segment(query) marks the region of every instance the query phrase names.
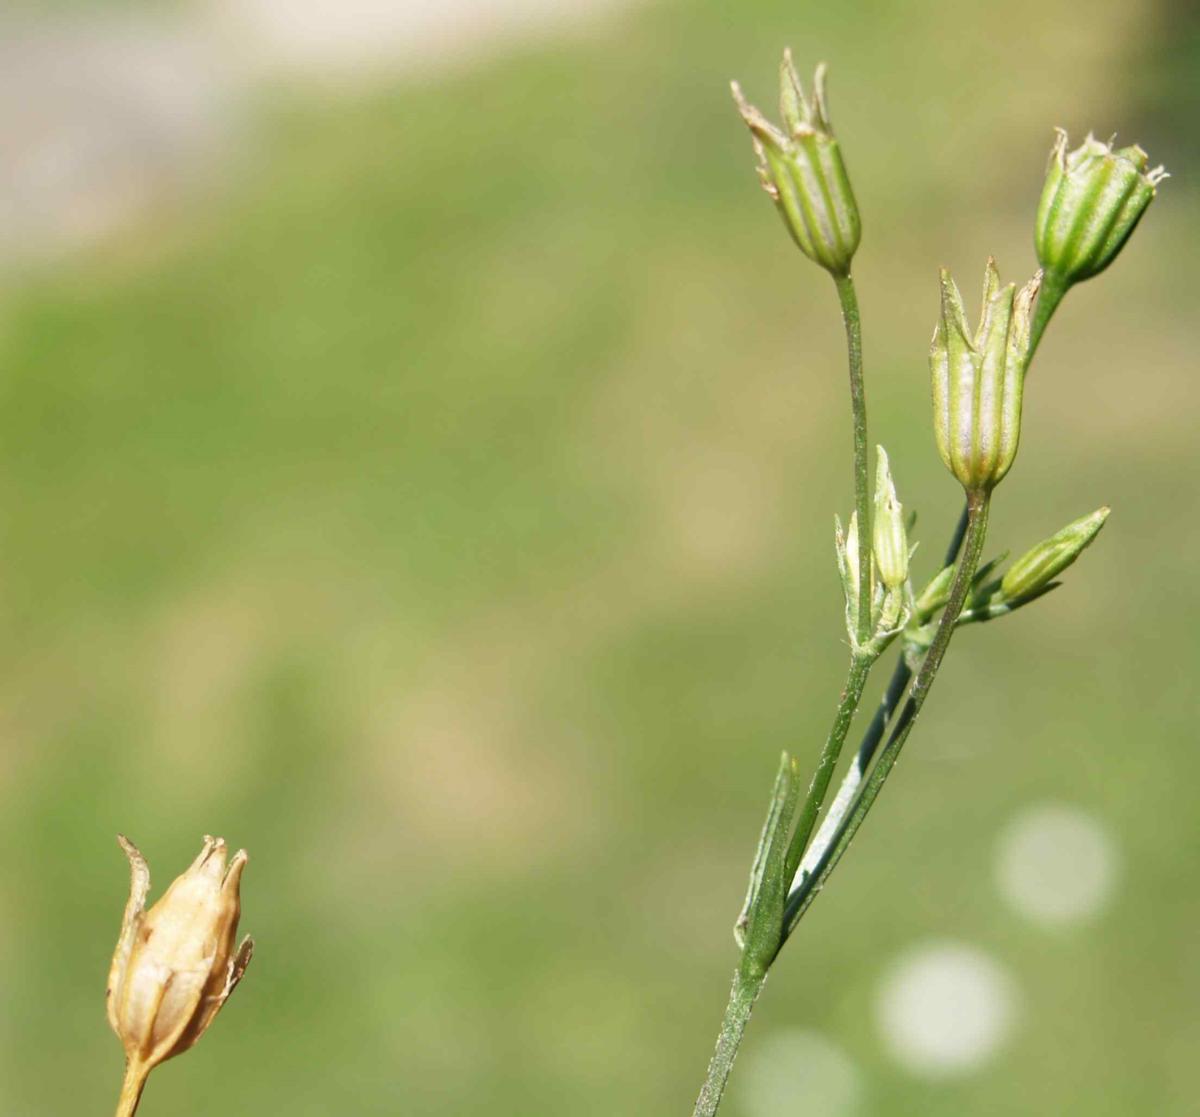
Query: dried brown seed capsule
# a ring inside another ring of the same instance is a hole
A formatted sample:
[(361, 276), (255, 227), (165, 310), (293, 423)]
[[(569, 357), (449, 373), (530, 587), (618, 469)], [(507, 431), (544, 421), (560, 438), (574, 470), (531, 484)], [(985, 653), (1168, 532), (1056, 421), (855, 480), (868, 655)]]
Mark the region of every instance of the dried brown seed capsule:
[(224, 839), (205, 836), (201, 854), (148, 911), (144, 907), (150, 881), (148, 865), (134, 844), (121, 835), (117, 838), (131, 865), (131, 888), (119, 939), (110, 970), (107, 992), (108, 1019), (126, 1050), (127, 1068), (123, 1102), (130, 1096), (125, 1113), (132, 1113), (146, 1077), (154, 1066), (190, 1048), (206, 1030), (243, 975), (252, 955), (253, 941), (248, 935), (235, 950), (234, 944), (240, 912), (240, 879), (248, 858), (240, 849), (227, 864)]

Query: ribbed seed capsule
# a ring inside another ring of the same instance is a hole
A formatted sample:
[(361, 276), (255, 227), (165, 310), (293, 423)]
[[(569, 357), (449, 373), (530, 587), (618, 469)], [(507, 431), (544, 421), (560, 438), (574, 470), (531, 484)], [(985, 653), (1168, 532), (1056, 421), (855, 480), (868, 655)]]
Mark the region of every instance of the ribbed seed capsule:
[(1067, 133), (1059, 128), (1049, 162), (1035, 226), (1035, 245), (1041, 266), (1066, 286), (1096, 275), (1112, 262), (1132, 233), (1143, 213), (1155, 196), (1157, 184), (1167, 175), (1162, 166), (1150, 170), (1147, 154), (1136, 145), (1117, 150), (1089, 134), (1082, 145), (1069, 153)]
[(123, 837), (118, 838), (131, 867), (131, 887), (118, 944), (111, 964), (107, 993), (108, 1020), (125, 1047), (128, 1085), (137, 1092), (152, 1067), (190, 1048), (204, 1033), (245, 972), (254, 946), (249, 936), (238, 947), (234, 944), (240, 913), (240, 881), (248, 856), (239, 850), (227, 864), (224, 840), (206, 836), (200, 855), (147, 912), (144, 904), (151, 883), (147, 863), (135, 846)]
[(944, 268), (941, 273), (941, 313), (933, 338), (930, 357), (935, 427), (938, 449), (944, 463), (969, 493), (990, 491), (1001, 480), (1012, 465), (1018, 446), (1024, 374), (1030, 347), (1030, 319), (1042, 276), (1040, 272), (1017, 293), (1014, 283), (1001, 287), (994, 259), (989, 259), (985, 273), (982, 318), (973, 338), (968, 331), (960, 291)]
[(861, 221), (840, 149), (829, 120), (825, 90), (825, 65), (819, 65), (815, 73), (813, 97), (805, 96), (789, 51), (785, 53), (781, 68), (780, 110), (786, 130), (781, 130), (745, 99), (737, 82), (731, 86), (739, 111), (751, 131), (758, 160), (758, 174), (764, 190), (773, 199), (795, 243), (809, 257), (836, 276), (846, 276), (861, 237)]
[(1004, 576), (1000, 586), (1003, 597), (1011, 601), (1030, 596), (1048, 586), (1053, 579), (1074, 563), (1081, 553), (1096, 537), (1109, 515), (1109, 508), (1103, 507), (1088, 515), (1074, 521), (1018, 558)]

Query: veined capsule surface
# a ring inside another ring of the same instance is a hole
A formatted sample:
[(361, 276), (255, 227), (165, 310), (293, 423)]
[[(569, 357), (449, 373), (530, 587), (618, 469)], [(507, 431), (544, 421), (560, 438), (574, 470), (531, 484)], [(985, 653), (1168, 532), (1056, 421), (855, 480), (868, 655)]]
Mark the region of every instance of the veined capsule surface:
[(985, 272), (982, 315), (974, 335), (968, 330), (960, 292), (946, 269), (941, 270), (941, 310), (931, 346), (930, 359), (935, 431), (939, 453), (948, 468), (969, 493), (988, 492), (1006, 475), (1015, 458), (1019, 441), (1024, 375), (1030, 349), (1030, 320), (1042, 277), (1040, 271), (1018, 292), (1014, 283), (1001, 287), (994, 259), (989, 259)]
[(806, 255), (836, 276), (848, 276), (851, 262), (861, 238), (861, 220), (840, 148), (830, 123), (825, 86), (826, 68), (822, 63), (815, 72), (812, 97), (805, 94), (789, 53), (785, 52), (780, 75), (781, 86), (780, 107), (784, 128), (775, 125), (745, 99), (737, 82), (731, 83), (736, 104), (753, 137), (760, 183), (775, 203), (793, 240)]
[(1116, 149), (1089, 134), (1081, 146), (1069, 152), (1067, 133), (1059, 128), (1050, 158), (1035, 225), (1035, 245), (1041, 266), (1066, 286), (1094, 276), (1109, 266), (1127, 241), (1156, 193), (1156, 187), (1167, 175), (1162, 165), (1150, 170), (1148, 155), (1137, 145)]
[(226, 846), (223, 839), (206, 836), (199, 856), (148, 911), (144, 907), (150, 884), (149, 866), (136, 846), (123, 836), (118, 839), (131, 867), (131, 887), (118, 944), (111, 964), (107, 993), (108, 1020), (124, 1046), (128, 1065), (144, 1074), (159, 1063), (190, 1048), (204, 1033), (245, 972), (253, 950), (253, 940), (247, 937), (234, 949), (240, 911), (240, 881), (248, 856), (240, 849), (226, 865)]

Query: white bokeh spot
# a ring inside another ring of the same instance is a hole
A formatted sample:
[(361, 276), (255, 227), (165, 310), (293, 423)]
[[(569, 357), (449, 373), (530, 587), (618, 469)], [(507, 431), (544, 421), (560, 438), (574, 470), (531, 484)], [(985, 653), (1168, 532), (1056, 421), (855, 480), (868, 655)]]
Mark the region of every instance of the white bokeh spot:
[(997, 886), (1004, 900), (1021, 915), (1044, 926), (1065, 926), (1097, 915), (1111, 897), (1117, 877), (1118, 855), (1114, 842), (1100, 820), (1082, 809), (1063, 804), (1046, 804), (1026, 809), (1004, 829), (997, 844), (995, 870)]
[(948, 1077), (969, 1072), (983, 1065), (998, 1052), (1011, 1031), (1016, 1015), (1016, 994), (1010, 977), (992, 957), (973, 946), (952, 942), (926, 942), (899, 958), (886, 975), (877, 996), (877, 1019), (886, 1047), (893, 1058), (908, 1070), (927, 1077)]
[(854, 1117), (859, 1114), (863, 1091), (863, 1076), (843, 1050), (820, 1033), (804, 1030), (790, 1030), (772, 1034), (746, 1053), (740, 1086), (740, 1100), (745, 1117), (796, 1117), (801, 1113), (829, 1117)]

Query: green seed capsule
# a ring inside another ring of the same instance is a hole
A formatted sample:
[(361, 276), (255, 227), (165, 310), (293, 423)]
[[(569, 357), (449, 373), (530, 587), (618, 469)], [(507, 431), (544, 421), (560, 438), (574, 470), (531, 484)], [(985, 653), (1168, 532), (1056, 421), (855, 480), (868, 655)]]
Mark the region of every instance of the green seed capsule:
[(816, 68), (813, 97), (805, 96), (789, 52), (785, 52), (781, 70), (781, 114), (787, 131), (779, 129), (745, 99), (737, 82), (732, 83), (733, 94), (741, 115), (751, 131), (758, 160), (758, 174), (764, 190), (773, 199), (795, 243), (809, 257), (836, 276), (846, 276), (862, 235), (858, 209), (838, 144), (829, 120), (825, 90), (825, 66)]
[(982, 317), (974, 338), (969, 334), (959, 291), (945, 268), (941, 274), (941, 312), (932, 343), (930, 360), (937, 445), (944, 463), (970, 494), (989, 491), (1004, 477), (1014, 461), (1018, 445), (1024, 374), (1030, 347), (1030, 318), (1041, 280), (1040, 272), (1017, 293), (1014, 283), (1001, 288), (994, 260), (989, 259), (985, 274)]
[(1110, 264), (1127, 241), (1155, 194), (1157, 185), (1167, 174), (1161, 166), (1150, 170), (1147, 154), (1136, 145), (1116, 150), (1089, 134), (1082, 145), (1069, 153), (1067, 133), (1060, 129), (1051, 155), (1036, 220), (1035, 245), (1041, 266), (1066, 286), (1096, 276)]

